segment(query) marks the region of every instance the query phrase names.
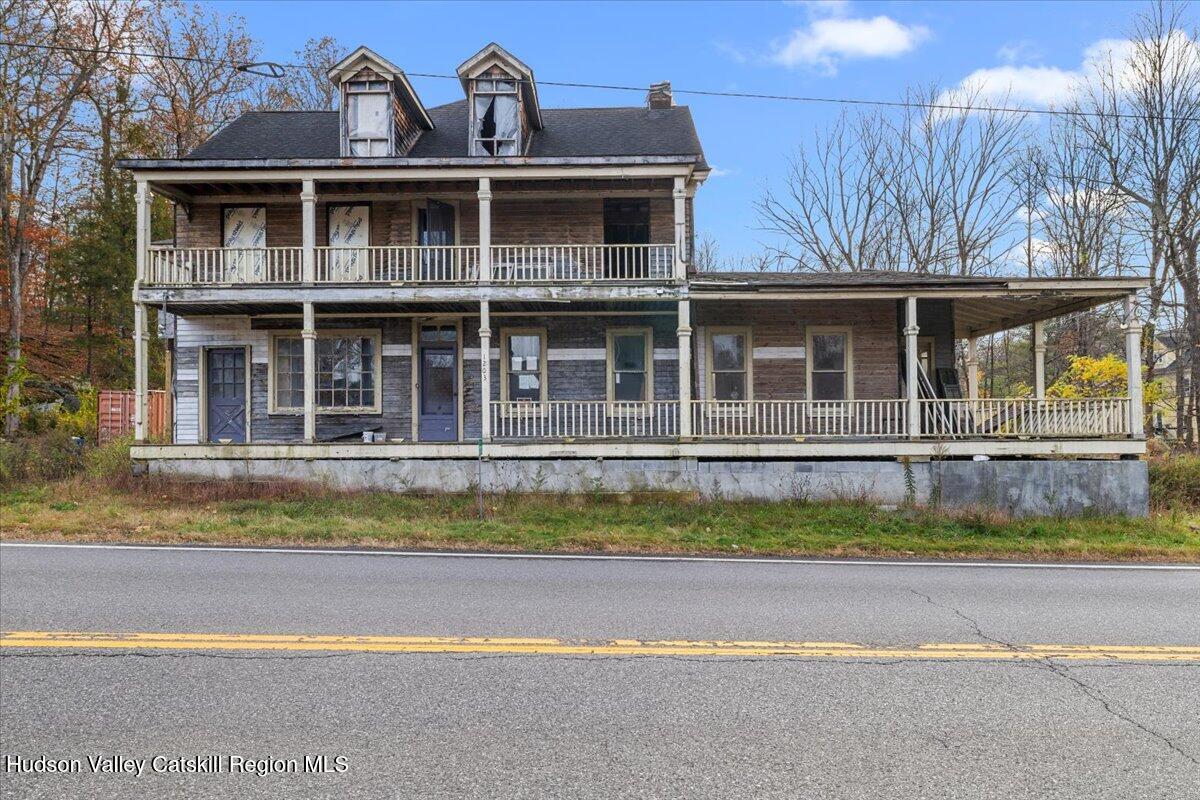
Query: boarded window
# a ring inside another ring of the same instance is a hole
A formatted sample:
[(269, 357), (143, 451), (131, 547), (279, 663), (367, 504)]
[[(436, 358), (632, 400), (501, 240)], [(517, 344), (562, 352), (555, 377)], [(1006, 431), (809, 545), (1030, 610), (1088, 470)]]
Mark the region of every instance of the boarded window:
[(390, 156), (391, 103), (386, 81), (352, 81), (347, 83), (345, 91), (346, 127), (349, 155), (356, 156)]

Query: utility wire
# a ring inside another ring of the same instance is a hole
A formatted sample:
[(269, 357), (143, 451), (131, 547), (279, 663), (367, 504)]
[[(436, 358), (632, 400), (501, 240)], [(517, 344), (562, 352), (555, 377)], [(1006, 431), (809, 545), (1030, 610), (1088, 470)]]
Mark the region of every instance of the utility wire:
[[(1036, 115), (1062, 117), (1090, 117), (1140, 120), (1150, 118), (1172, 121), (1200, 122), (1200, 117), (1168, 117), (1159, 115), (1103, 112), (929, 102), (780, 94), (673, 88), (671, 93), (697, 96), (875, 107), (908, 108), (962, 112), (983, 112)], [(12, 46), (52, 50), (170, 60), (224, 66), (249, 74), (276, 79), (282, 78), (284, 69), (303, 69), (304, 65), (268, 61), (256, 62), (245, 62), (172, 54), (155, 54), (99, 48), (86, 48), (62, 45), (0, 41), (0, 46)], [(539, 85), (569, 88), (646, 92), (648, 87), (616, 84), (539, 80)], [(460, 80), (460, 76), (440, 73), (414, 72), (404, 71), (406, 76), (436, 79)]]

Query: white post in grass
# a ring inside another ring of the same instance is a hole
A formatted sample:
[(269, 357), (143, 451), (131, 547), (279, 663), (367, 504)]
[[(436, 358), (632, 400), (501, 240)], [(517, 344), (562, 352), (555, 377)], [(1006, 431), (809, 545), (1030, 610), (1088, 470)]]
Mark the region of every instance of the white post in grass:
[(906, 324), (904, 330), (906, 350), (906, 389), (908, 416), (908, 430), (910, 437), (915, 438), (921, 436), (921, 422), (918, 381), (918, 340), (919, 328), (917, 322), (917, 297), (906, 297)]
[(979, 367), (978, 356), (978, 341), (976, 337), (970, 337), (967, 341), (967, 357), (966, 361), (967, 377), (968, 399), (973, 400), (979, 400), (979, 380), (978, 371)]
[[(491, 400), (490, 355), (491, 332), (490, 325), (490, 304), (488, 300), (481, 300), (480, 305), (480, 327), (479, 331), (481, 371), (481, 436), (484, 441), (490, 441), (492, 433), (490, 411)], [(546, 358), (543, 352), (540, 357)]]
[(314, 283), (316, 276), (315, 254), (316, 232), (316, 204), (315, 181), (311, 179), (303, 179), (302, 184), (302, 191), (300, 196), (302, 208), (302, 279), (307, 284)]
[(692, 329), (690, 321), (690, 300), (679, 300), (678, 307), (677, 347), (678, 362), (679, 434), (682, 439), (692, 437)]
[(1125, 322), (1128, 394), (1129, 398), (1129, 428), (1131, 436), (1138, 438), (1144, 437), (1143, 380), (1140, 354), (1142, 326), (1137, 316), (1135, 295), (1131, 294), (1125, 298)]
[(134, 421), (134, 440), (138, 443), (146, 442), (146, 418), (148, 377), (147, 372), (147, 306), (142, 303), (136, 303), (134, 324), (135, 388)]
[[(491, 207), (492, 195), (489, 178), (480, 178), (477, 195), (479, 204), (479, 253), (478, 257), (479, 271), (478, 281), (482, 286), (491, 282)], [(482, 327), (488, 327), (485, 322)]]
[(1037, 400), (1044, 400), (1046, 396), (1045, 363), (1045, 354), (1046, 350), (1044, 326), (1044, 321), (1037, 321), (1032, 324), (1032, 333), (1034, 364), (1034, 380), (1035, 396)]
[(303, 305), (303, 327), (302, 332), (304, 371), (304, 438), (306, 443), (316, 443), (316, 379), (315, 375), (316, 355), (315, 351), (316, 339), (314, 303), (306, 301)]
[(674, 250), (673, 274), (676, 281), (682, 282), (686, 280), (686, 273), (685, 248), (687, 241), (687, 224), (686, 217), (687, 197), (686, 178), (677, 176), (674, 181), (673, 197), (674, 203)]

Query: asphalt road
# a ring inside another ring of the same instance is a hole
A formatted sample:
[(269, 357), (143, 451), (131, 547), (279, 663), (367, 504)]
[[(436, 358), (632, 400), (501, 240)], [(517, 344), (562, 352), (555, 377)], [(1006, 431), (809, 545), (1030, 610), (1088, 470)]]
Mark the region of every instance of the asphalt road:
[[(679, 657), (102, 650), (5, 648), (0, 653), (0, 756), (82, 758), (84, 774), (28, 776), (0, 770), (0, 797), (499, 797), (1074, 798), (1200, 798), (1200, 663), (1021, 662), (761, 657)], [(587, 639), (785, 640), (856, 642), (884, 647), (939, 643), (1200, 645), (1200, 571), (1171, 571), (494, 559), (124, 550), (35, 549), (0, 546), (0, 630), (360, 635), (541, 636)], [(292, 758), (321, 754), (346, 758), (341, 774), (89, 775), (86, 757), (103, 754), (134, 757), (223, 755)]]

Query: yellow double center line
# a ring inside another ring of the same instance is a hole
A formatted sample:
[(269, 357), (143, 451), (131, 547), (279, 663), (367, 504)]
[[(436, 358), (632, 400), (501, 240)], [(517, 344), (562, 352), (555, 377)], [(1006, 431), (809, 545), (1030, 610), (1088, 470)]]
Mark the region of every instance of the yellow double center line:
[(642, 640), (636, 639), (580, 640), (522, 637), (349, 636), (258, 634), (68, 632), (43, 631), (0, 631), (0, 649), (30, 648), (220, 651), (283, 651), (537, 655), (558, 656), (606, 656), (799, 657), (820, 659), (1013, 661), (1051, 659), (1095, 661), (1200, 663), (1200, 646), (1045, 644), (1004, 645), (965, 643), (929, 643), (906, 646), (877, 646), (843, 642), (679, 640)]

